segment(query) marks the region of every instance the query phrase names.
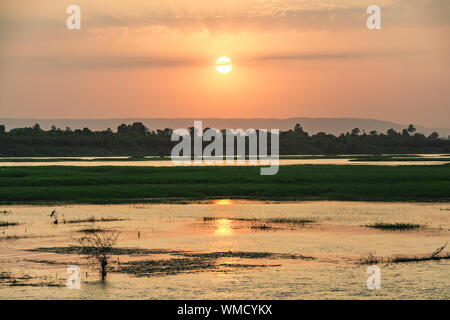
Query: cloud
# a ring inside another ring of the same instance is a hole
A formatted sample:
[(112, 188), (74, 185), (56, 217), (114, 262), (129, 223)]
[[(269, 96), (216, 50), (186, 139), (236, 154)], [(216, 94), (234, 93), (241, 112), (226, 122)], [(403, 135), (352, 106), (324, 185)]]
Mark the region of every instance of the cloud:
[[(303, 0), (270, 0), (210, 1), (179, 2), (175, 4), (170, 1), (156, 1), (151, 5), (145, 2), (135, 0), (127, 3), (126, 10), (122, 10), (118, 7), (114, 8), (95, 6), (86, 2), (80, 1), (80, 6), (82, 10), (83, 28), (89, 29), (118, 28), (137, 29), (147, 27), (166, 27), (168, 31), (173, 30), (180, 32), (194, 32), (206, 30), (213, 32), (274, 32), (286, 30), (339, 30), (352, 28), (357, 29), (365, 28), (366, 12), (368, 5), (373, 3), (363, 0), (348, 0), (344, 1), (328, 0), (307, 1)], [(450, 0), (378, 0), (382, 13), (383, 26), (390, 27), (437, 27), (450, 25)], [(65, 16), (57, 16), (53, 13), (45, 18), (41, 15), (35, 17), (28, 15), (7, 15), (3, 14), (0, 18), (0, 25), (1, 29), (27, 27), (53, 29), (59, 30)]]
[[(3, 60), (9, 67), (14, 66), (20, 66), (26, 69), (59, 70), (66, 70), (70, 69), (74, 70), (127, 69), (164, 68), (183, 67), (193, 67), (210, 66), (215, 62), (205, 58), (172, 57), (150, 56), (121, 56), (99, 57), (17, 57), (8, 58)], [(332, 53), (326, 52), (304, 53), (293, 52), (289, 53), (246, 56), (236, 60), (236, 64), (243, 65), (252, 65), (263, 64), (268, 61), (279, 62), (290, 61), (313, 60), (336, 60), (359, 59), (367, 59), (384, 57), (389, 56), (403, 56), (411, 53), (401, 52), (394, 53), (382, 52), (343, 52)]]
[(41, 68), (46, 70), (51, 69), (113, 69), (136, 68), (149, 68), (172, 67), (188, 67), (205, 65), (212, 62), (199, 59), (182, 57), (168, 57), (150, 56), (146, 57), (138, 56), (119, 56), (117, 57), (69, 57), (65, 58), (59, 57), (15, 57), (7, 59), (9, 65), (19, 65), (26, 68)]
[[(129, 27), (162, 26), (180, 31), (193, 31), (206, 29), (212, 32), (235, 32), (246, 31), (263, 32), (285, 30), (337, 30), (351, 28), (361, 29), (365, 27), (365, 22), (367, 17), (366, 10), (370, 3), (366, 1), (346, 1), (344, 5), (338, 5), (333, 1), (315, 1), (316, 5), (305, 5), (312, 2), (298, 1), (265, 1), (251, 2), (250, 6), (244, 6), (244, 10), (230, 11), (226, 10), (214, 12), (208, 11), (200, 13), (169, 11), (159, 14), (152, 12), (143, 12), (138, 15), (119, 15), (103, 14), (93, 17), (89, 22), (90, 26), (97, 28), (110, 27)], [(395, 0), (387, 2), (380, 0), (384, 25), (389, 26), (415, 27), (450, 26), (450, 0)]]
[(249, 59), (256, 62), (271, 61), (279, 61), (322, 60), (362, 59), (366, 59), (386, 57), (402, 57), (414, 55), (419, 54), (419, 52), (397, 51), (396, 52), (392, 51), (386, 52), (380, 51), (376, 52), (372, 51), (368, 52), (354, 51), (356, 52), (326, 52), (304, 53), (273, 54), (255, 56)]

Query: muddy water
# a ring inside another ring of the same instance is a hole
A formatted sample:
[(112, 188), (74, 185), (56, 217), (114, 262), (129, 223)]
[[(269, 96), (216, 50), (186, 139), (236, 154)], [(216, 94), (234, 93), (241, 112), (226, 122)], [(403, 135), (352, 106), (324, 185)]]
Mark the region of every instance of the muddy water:
[[(345, 298), (354, 299), (377, 298), (400, 299), (450, 299), (450, 260), (381, 264), (381, 289), (367, 290), (367, 265), (357, 264), (358, 260), (374, 249), (378, 256), (389, 257), (400, 255), (428, 255), (450, 239), (450, 203), (375, 203), (321, 202), (271, 203), (223, 200), (208, 203), (140, 205), (6, 206), (0, 207), (0, 221), (19, 222), (18, 226), (0, 227), (0, 298), (5, 299), (82, 299), (178, 299), (324, 299)], [(79, 230), (96, 228), (120, 231), (116, 248), (162, 249), (139, 255), (114, 255), (110, 265), (112, 269), (105, 282), (100, 281), (96, 264), (77, 254), (27, 250), (39, 248), (67, 247), (76, 244), (75, 240), (83, 235)], [(381, 221), (388, 223), (417, 223), (426, 227), (413, 231), (383, 231), (363, 226)], [(127, 273), (119, 268), (132, 262), (161, 261), (157, 268), (152, 268), (147, 274)], [(67, 277), (66, 268), (74, 263), (81, 268), (81, 290), (70, 290), (65, 286)], [(74, 219), (86, 219), (90, 216), (123, 219), (119, 221), (64, 223)], [(270, 220), (276, 218), (313, 220), (306, 224), (276, 223)], [(184, 263), (196, 257), (202, 257), (195, 268)], [(59, 223), (55, 225), (49, 215), (55, 208)], [(166, 269), (166, 261), (181, 263), (172, 269)]]

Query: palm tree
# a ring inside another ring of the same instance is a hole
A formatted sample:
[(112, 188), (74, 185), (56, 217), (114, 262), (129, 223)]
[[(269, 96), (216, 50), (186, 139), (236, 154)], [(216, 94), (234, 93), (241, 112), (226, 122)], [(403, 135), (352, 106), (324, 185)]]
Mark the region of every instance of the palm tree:
[(413, 124), (410, 124), (407, 129), (407, 130), (410, 134), (414, 134), (416, 131), (416, 129)]

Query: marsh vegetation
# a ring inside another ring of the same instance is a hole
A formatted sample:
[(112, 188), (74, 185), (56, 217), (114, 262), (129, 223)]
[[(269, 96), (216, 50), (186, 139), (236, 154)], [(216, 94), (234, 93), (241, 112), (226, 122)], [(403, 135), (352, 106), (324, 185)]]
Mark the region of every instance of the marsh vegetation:
[(265, 218), (243, 217), (215, 217), (210, 216), (206, 217), (203, 217), (202, 220), (205, 221), (211, 221), (224, 219), (229, 220), (239, 221), (252, 222), (262, 222), (278, 224), (289, 224), (302, 225), (315, 222), (315, 221), (311, 219), (293, 218)]
[[(78, 167), (10, 167), (0, 171), (0, 203), (111, 203), (162, 202), (226, 198), (236, 199), (287, 200), (404, 201), (450, 201), (450, 165), (426, 166), (361, 166), (306, 165), (302, 166), (281, 166), (277, 176), (261, 176), (258, 167)], [(75, 220), (66, 220), (66, 223), (86, 222)]]
[(16, 226), (20, 224), (16, 222), (0, 221), (0, 227), (3, 227)]
[(90, 216), (92, 217), (87, 218), (73, 219), (67, 219), (62, 220), (62, 223), (67, 224), (71, 224), (88, 223), (105, 222), (109, 222), (122, 221), (125, 219), (114, 218), (108, 217), (110, 218)]
[(109, 230), (100, 228), (96, 228), (90, 227), (92, 228), (86, 228), (78, 230), (79, 233), (91, 234), (94, 233), (106, 232)]
[(442, 253), (448, 244), (446, 242), (444, 245), (436, 249), (430, 254), (412, 255), (397, 255), (390, 257), (382, 257), (377, 255), (375, 250), (370, 251), (357, 260), (358, 263), (363, 264), (385, 264), (400, 263), (417, 262), (432, 261), (445, 260), (450, 259), (450, 253)]
[(393, 223), (377, 222), (377, 223), (365, 225), (366, 227), (384, 230), (411, 230), (415, 229), (424, 228), (425, 226), (419, 224), (411, 223), (402, 223), (396, 222), (398, 223)]

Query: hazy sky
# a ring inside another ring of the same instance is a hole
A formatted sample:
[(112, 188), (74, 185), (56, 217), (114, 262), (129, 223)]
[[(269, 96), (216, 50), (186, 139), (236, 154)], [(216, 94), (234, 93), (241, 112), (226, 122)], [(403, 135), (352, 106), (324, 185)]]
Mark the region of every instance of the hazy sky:
[[(124, 1), (102, 0), (19, 0), (0, 0), (0, 117), (43, 118), (221, 117), (275, 118), (298, 117), (348, 117), (369, 118), (438, 127), (450, 127), (450, 0), (221, 0), (130, 0)], [(370, 31), (366, 28), (367, 7), (374, 4), (381, 6), (382, 30)], [(66, 7), (75, 3), (81, 7), (81, 30), (68, 30), (66, 26)], [(215, 60), (221, 56), (229, 56), (233, 62), (233, 72), (224, 75), (215, 71)]]

